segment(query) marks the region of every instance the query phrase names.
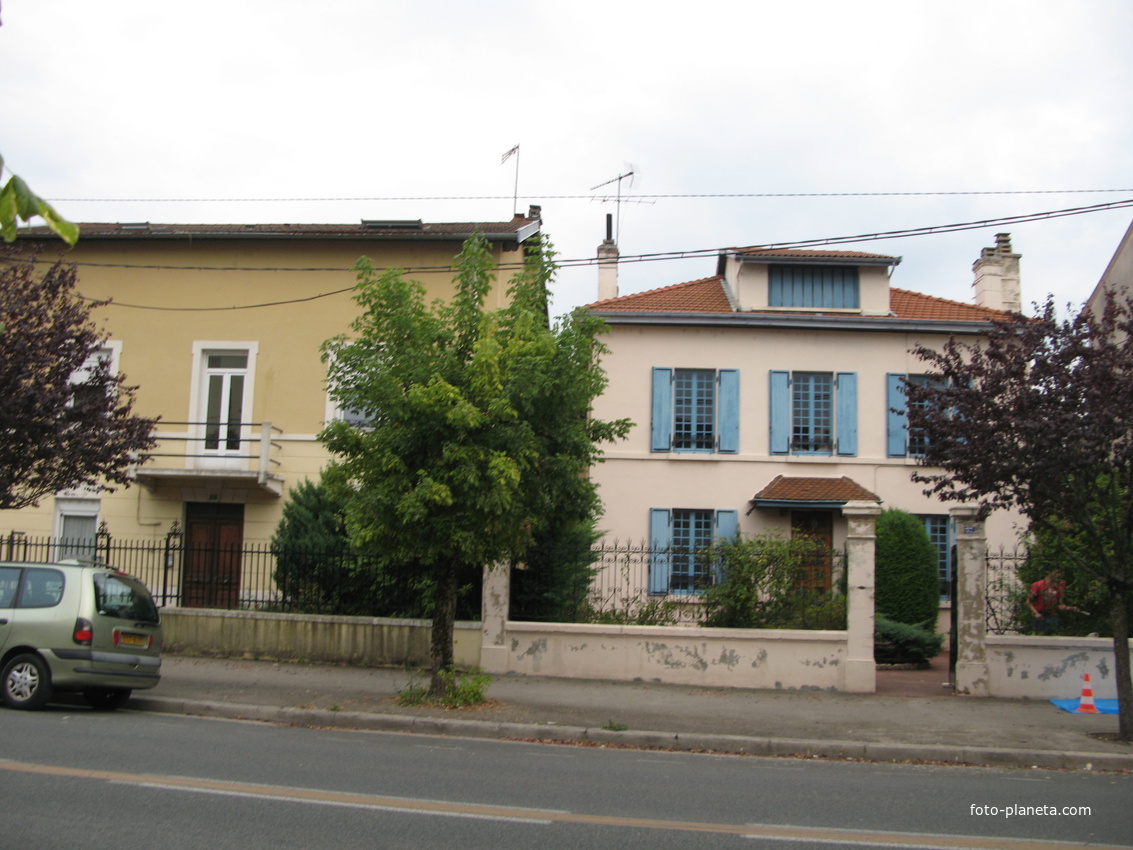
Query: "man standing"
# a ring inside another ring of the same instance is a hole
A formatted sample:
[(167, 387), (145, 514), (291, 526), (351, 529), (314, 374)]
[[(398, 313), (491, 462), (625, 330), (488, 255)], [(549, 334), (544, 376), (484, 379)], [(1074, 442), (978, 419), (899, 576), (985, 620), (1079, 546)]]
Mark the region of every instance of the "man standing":
[(1059, 616), (1062, 611), (1081, 612), (1078, 608), (1064, 604), (1066, 584), (1062, 579), (1060, 571), (1056, 569), (1047, 574), (1043, 579), (1032, 584), (1027, 599), (1027, 606), (1034, 617), (1034, 631), (1038, 634), (1053, 634), (1058, 630), (1060, 623)]

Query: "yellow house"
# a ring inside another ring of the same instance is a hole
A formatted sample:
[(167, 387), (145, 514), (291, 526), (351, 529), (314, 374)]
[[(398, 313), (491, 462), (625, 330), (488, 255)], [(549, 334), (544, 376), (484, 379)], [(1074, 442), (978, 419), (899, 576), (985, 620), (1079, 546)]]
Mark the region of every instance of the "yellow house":
[[(157, 448), (137, 466), (135, 485), (110, 493), (69, 491), (44, 500), (38, 508), (0, 514), (7, 558), (21, 537), (89, 544), (100, 532), (117, 540), (162, 540), (172, 531), (191, 545), (236, 547), (271, 540), (290, 487), (318, 477), (329, 457), (315, 437), (328, 419), (341, 415), (328, 398), (320, 347), (327, 338), (346, 333), (357, 311), (352, 296), (355, 260), (367, 255), (377, 268), (399, 268), (426, 285), (430, 298), (445, 298), (452, 292), (453, 262), (465, 239), (477, 231), (486, 235), (500, 270), (490, 306), (502, 306), (511, 269), (522, 260), (523, 244), (541, 231), (538, 206), (506, 222), (432, 224), (419, 221), (368, 221), (350, 225), (281, 224), (267, 225), (81, 224), (81, 240), (63, 256), (78, 267), (79, 290), (85, 298), (111, 302), (94, 310), (94, 319), (107, 331), (103, 356), (137, 388), (136, 413), (159, 418)], [(21, 231), (20, 243), (39, 243), (42, 258), (52, 258), (59, 249), (44, 227)]]

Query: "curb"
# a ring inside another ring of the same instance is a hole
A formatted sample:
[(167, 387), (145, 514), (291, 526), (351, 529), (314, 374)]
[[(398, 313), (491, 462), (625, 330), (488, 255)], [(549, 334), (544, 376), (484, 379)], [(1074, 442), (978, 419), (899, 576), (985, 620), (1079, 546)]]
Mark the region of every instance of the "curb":
[(147, 712), (256, 721), (316, 728), (333, 728), (489, 739), (510, 739), (580, 743), (635, 748), (777, 757), (802, 757), (887, 762), (928, 762), (954, 765), (1012, 767), (1096, 771), (1133, 772), (1133, 753), (1039, 751), (1003, 748), (842, 741), (838, 740), (765, 738), (701, 733), (683, 735), (651, 731), (612, 731), (607, 729), (350, 712), (135, 696), (128, 702), (128, 709)]

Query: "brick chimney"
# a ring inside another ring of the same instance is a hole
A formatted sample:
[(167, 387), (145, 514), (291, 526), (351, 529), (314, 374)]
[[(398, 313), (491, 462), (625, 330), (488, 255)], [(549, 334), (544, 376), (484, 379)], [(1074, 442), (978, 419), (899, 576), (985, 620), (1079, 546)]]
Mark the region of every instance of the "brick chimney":
[(1013, 312), (1022, 312), (1022, 305), (1019, 262), (1021, 255), (1012, 251), (1010, 234), (1002, 233), (996, 235), (996, 245), (982, 249), (980, 258), (973, 264), (974, 282), (974, 301), (977, 306)]
[(619, 251), (612, 234), (612, 214), (606, 214), (606, 238), (597, 249), (598, 267), (598, 301), (604, 301), (618, 297), (618, 267)]

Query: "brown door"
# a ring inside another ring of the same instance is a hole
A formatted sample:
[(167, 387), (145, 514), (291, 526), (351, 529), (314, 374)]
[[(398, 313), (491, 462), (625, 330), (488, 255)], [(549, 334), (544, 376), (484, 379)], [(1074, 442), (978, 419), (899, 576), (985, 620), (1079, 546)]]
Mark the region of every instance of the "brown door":
[(794, 510), (791, 515), (792, 525), (792, 537), (806, 537), (820, 541), (822, 545), (821, 552), (804, 564), (804, 576), (799, 583), (800, 588), (827, 591), (831, 589), (832, 579), (833, 516), (830, 511)]
[(244, 520), (244, 506), (240, 504), (198, 503), (186, 503), (184, 570), (181, 602), (182, 606), (229, 609), (238, 608), (242, 550), (242, 536)]

